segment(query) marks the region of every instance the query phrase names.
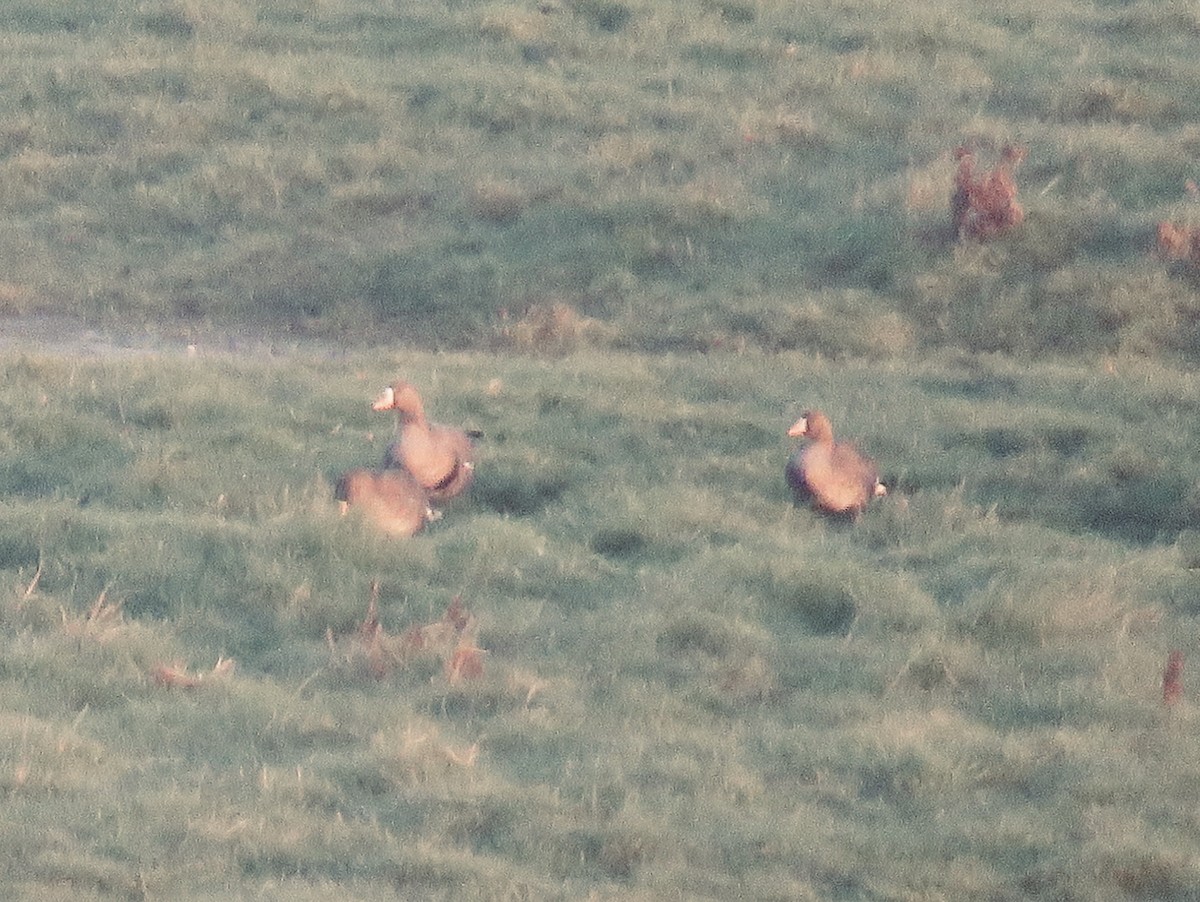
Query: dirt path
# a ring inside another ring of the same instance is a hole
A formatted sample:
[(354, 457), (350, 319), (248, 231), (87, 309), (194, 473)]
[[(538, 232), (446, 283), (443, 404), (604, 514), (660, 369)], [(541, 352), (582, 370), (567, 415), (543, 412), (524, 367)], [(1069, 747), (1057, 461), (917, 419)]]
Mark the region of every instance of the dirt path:
[(48, 315), (0, 317), (0, 353), (15, 352), (84, 358), (140, 356), (180, 357), (220, 355), (270, 357), (292, 356), (299, 353), (322, 356), (341, 356), (346, 350), (328, 341), (273, 332), (265, 327), (236, 328), (186, 323), (122, 325), (93, 325), (72, 317)]

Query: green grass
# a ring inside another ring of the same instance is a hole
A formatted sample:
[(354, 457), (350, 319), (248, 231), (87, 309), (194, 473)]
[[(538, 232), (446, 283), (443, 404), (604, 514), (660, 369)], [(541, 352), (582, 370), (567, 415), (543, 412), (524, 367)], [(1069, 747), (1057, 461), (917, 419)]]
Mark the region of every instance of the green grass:
[[(198, 357), (69, 358), (11, 353), (4, 360), (0, 577), (6, 583), (0, 651), (0, 782), (11, 813), (2, 886), (23, 898), (231, 897), (634, 898), (1190, 898), (1200, 886), (1200, 839), (1187, 810), (1196, 803), (1195, 701), (1164, 710), (1159, 679), (1168, 650), (1184, 648), (1196, 617), (1196, 387), (1192, 376), (1144, 362), (1027, 364), (985, 356), (835, 363), (789, 352), (692, 356), (581, 352), (558, 358), (404, 351), (333, 359), (305, 351), (253, 362), (201, 349)], [(377, 457), (389, 431), (366, 403), (397, 371), (422, 382), (435, 416), (484, 430), (475, 493), (411, 541), (388, 540), (335, 513), (333, 476)], [(881, 459), (894, 491), (856, 524), (836, 525), (791, 506), (781, 473), (790, 416), (812, 402)], [(484, 676), (454, 683), (430, 654), (372, 672), (356, 634), (376, 582), (385, 635), (436, 621), (456, 594), (477, 618)], [(155, 681), (164, 664), (205, 679), (191, 691)], [(232, 675), (208, 674), (223, 657), (237, 661)]]
[[(5, 898), (550, 899), (1195, 899), (1200, 893), (1195, 692), (1171, 709), (1161, 703), (1162, 666), (1173, 648), (1193, 657), (1200, 567), (1200, 315), (1195, 268), (1153, 256), (1158, 221), (1196, 226), (1200, 14), (1180, 2), (925, 3), (609, 0), (482, 2), (68, 0), (0, 9), (0, 368), (0, 788), (6, 807), (0, 892)], [(397, 375), (419, 384), (435, 417), (484, 432), (474, 491), (419, 537), (396, 542), (335, 511), (337, 474), (379, 460), (392, 426), (366, 403)], [(829, 523), (791, 505), (782, 475), (788, 424), (815, 405), (880, 461), (891, 494), (854, 524)], [(1016, 177), (1027, 218), (1017, 231), (983, 245), (955, 241), (948, 212), (958, 144), (993, 158), (1008, 141), (1029, 149)], [(457, 680), (442, 660), (457, 634), (439, 620), (456, 596), (475, 617), (465, 636), (483, 649), (483, 677)], [(374, 596), (383, 632), (371, 640), (359, 631)]]
[[(918, 346), (1030, 352), (1126, 351), (1194, 356), (1198, 342), (1194, 281), (1150, 258), (1155, 221), (1197, 219), (1184, 184), (1194, 178), (1200, 72), (1191, 52), (1200, 21), (1184, 4), (1061, 2), (1049, 9), (1012, 1), (983, 11), (939, 1), (914, 10), (877, 4), (593, 1), (319, 4), (157, 1), (144, 3), (11, 4), (1, 16), (0, 194), (5, 220), (0, 310), (67, 311), (104, 322), (174, 317), (225, 322), (264, 318), (327, 335), (402, 334), (406, 340), (446, 347), (480, 346), (531, 305), (561, 303), (604, 322), (616, 343), (642, 350), (705, 348), (733, 343), (839, 353), (897, 354)], [(1018, 177), (1028, 218), (1020, 233), (987, 248), (954, 248), (947, 233), (953, 148), (966, 140), (993, 152), (1010, 140), (1030, 149)]]

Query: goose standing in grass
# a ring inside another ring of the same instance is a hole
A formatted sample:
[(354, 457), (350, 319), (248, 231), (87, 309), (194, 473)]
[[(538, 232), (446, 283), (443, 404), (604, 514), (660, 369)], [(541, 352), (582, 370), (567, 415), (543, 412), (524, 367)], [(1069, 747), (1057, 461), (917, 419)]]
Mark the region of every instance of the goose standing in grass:
[(811, 505), (826, 513), (858, 515), (873, 498), (886, 494), (886, 488), (879, 480), (878, 471), (873, 461), (859, 452), (852, 444), (834, 441), (833, 430), (827, 415), (815, 410), (805, 413), (788, 431), (788, 436), (808, 438), (789, 457), (786, 467), (786, 477), (797, 504)]
[(334, 498), (340, 502), (341, 512), (344, 516), (350, 506), (358, 507), (373, 524), (386, 533), (397, 536), (410, 536), (420, 531), (428, 520), (436, 519), (429, 507), (427, 494), (410, 474), (402, 470), (374, 470), (363, 468), (356, 468), (346, 472), (338, 479)]
[(474, 473), (474, 444), (470, 435), (462, 429), (428, 422), (421, 399), (415, 387), (401, 379), (384, 390), (372, 405), (374, 411), (394, 410), (396, 417), (396, 439), (386, 448), (383, 465), (387, 469), (404, 469), (426, 490), (431, 501), (445, 501), (466, 491), (472, 482)]

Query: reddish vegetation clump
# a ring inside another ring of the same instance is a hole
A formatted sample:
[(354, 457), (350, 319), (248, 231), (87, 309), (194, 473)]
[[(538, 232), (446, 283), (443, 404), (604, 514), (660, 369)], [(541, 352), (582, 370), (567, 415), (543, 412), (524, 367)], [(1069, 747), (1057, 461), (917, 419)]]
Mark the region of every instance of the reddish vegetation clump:
[(331, 631), (327, 631), (327, 641), (333, 653), (347, 662), (363, 666), (374, 679), (383, 680), (394, 671), (420, 660), (441, 660), (446, 678), (452, 686), (483, 677), (485, 651), (477, 645), (475, 639), (479, 622), (464, 605), (461, 596), (454, 597), (440, 618), (429, 623), (411, 625), (398, 635), (388, 633), (380, 623), (378, 607), (379, 585), (377, 581), (372, 583), (366, 616), (349, 640), (344, 652), (339, 652), (338, 643)]
[(471, 619), (471, 615), (465, 608), (463, 604), (461, 595), (455, 595), (446, 609), (443, 615), (443, 619), (453, 625), (458, 632), (464, 631), (469, 624)]
[(1200, 228), (1172, 223), (1165, 221), (1159, 223), (1157, 230), (1157, 242), (1159, 255), (1169, 261), (1184, 261), (1200, 267)]
[(471, 644), (464, 644), (456, 647), (451, 655), (444, 663), (444, 670), (446, 678), (451, 685), (457, 685), (461, 682), (480, 678), (483, 674), (483, 650)]
[(1170, 706), (1175, 704), (1182, 698), (1183, 688), (1183, 681), (1182, 677), (1184, 658), (1183, 653), (1178, 650), (1172, 650), (1169, 655), (1163, 676), (1163, 704)]
[(235, 662), (231, 659), (219, 658), (213, 669), (207, 673), (191, 674), (185, 665), (178, 663), (160, 663), (151, 668), (150, 675), (153, 682), (157, 685), (169, 688), (196, 689), (213, 681), (231, 675), (236, 667)]
[(959, 162), (951, 204), (952, 222), (958, 237), (979, 240), (991, 239), (1021, 224), (1025, 216), (1024, 211), (1017, 199), (1017, 188), (1013, 173), (1027, 154), (1026, 148), (1007, 144), (1002, 152), (1000, 161), (991, 171), (981, 175), (976, 174), (976, 160), (974, 151), (963, 145), (954, 152)]

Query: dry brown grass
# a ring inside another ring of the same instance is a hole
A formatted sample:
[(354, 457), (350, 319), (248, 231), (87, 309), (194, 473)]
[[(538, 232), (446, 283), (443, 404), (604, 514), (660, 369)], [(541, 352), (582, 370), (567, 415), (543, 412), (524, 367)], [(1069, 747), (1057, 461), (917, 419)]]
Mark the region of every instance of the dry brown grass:
[(498, 344), (525, 353), (556, 355), (568, 353), (583, 345), (603, 343), (609, 332), (600, 321), (582, 314), (571, 305), (561, 301), (531, 304), (519, 319), (513, 321), (506, 312), (502, 313), (497, 332)]
[(379, 620), (378, 607), (379, 584), (374, 582), (366, 615), (356, 631), (342, 640), (335, 638), (331, 631), (327, 631), (327, 642), (336, 666), (364, 671), (374, 679), (381, 680), (420, 661), (439, 662), (447, 683), (453, 686), (481, 678), (484, 671), (483, 662), (485, 651), (477, 645), (478, 619), (463, 607), (461, 596), (455, 596), (439, 619), (425, 624), (414, 624), (398, 634), (388, 633)]
[[(121, 602), (109, 602), (107, 589), (101, 591), (93, 604), (86, 614), (82, 616), (70, 617), (64, 609), (62, 613), (62, 629), (68, 635), (77, 639), (87, 639), (102, 642), (111, 637), (119, 630), (124, 621)], [(40, 567), (27, 592), (26, 598), (34, 590), (41, 573)]]
[(475, 768), (481, 747), (477, 741), (468, 745), (446, 742), (437, 723), (426, 720), (411, 720), (402, 727), (382, 731), (373, 738), (374, 749), (382, 760), (385, 769), (393, 778), (410, 785), (419, 785), (438, 780), (452, 779), (462, 772)]
[(164, 687), (192, 690), (226, 679), (233, 674), (236, 664), (233, 659), (219, 658), (211, 671), (199, 673), (190, 673), (186, 665), (179, 662), (157, 664), (150, 669), (150, 677), (154, 684)]

